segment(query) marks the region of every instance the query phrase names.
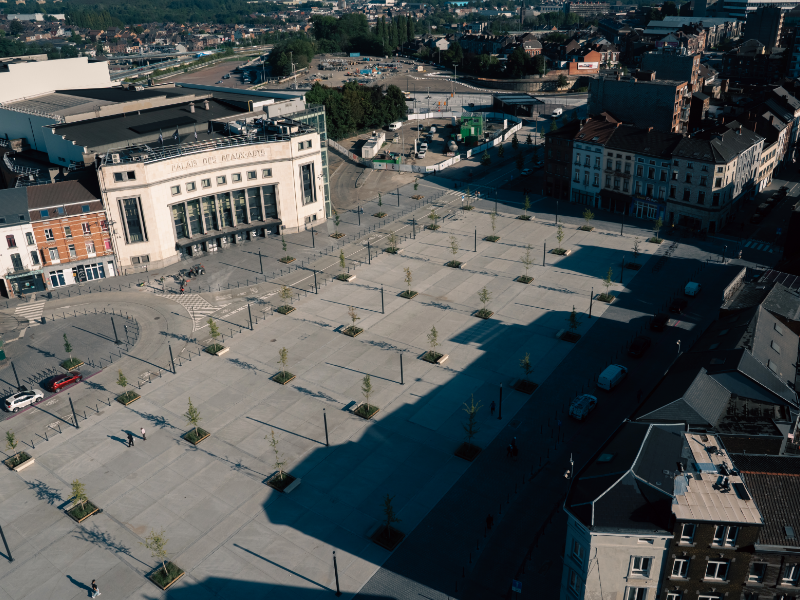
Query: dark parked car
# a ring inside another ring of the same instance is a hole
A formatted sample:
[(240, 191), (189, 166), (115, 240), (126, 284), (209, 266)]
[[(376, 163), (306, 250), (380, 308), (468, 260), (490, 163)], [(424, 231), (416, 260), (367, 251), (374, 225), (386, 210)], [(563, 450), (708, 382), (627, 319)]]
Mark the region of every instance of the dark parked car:
[(644, 336), (637, 336), (633, 341), (630, 346), (628, 353), (629, 356), (634, 357), (640, 357), (644, 355), (644, 354), (651, 345), (651, 338)]
[(750, 222), (754, 224), (758, 224), (762, 222), (763, 218), (762, 214), (758, 213), (754, 214), (750, 217)]
[(673, 313), (680, 314), (685, 310), (688, 305), (688, 301), (683, 298), (677, 298), (669, 305), (669, 312)]
[(670, 318), (668, 314), (660, 313), (653, 317), (650, 324), (650, 329), (654, 331), (663, 331), (668, 322)]
[(42, 382), (42, 386), (49, 391), (56, 392), (66, 386), (81, 381), (82, 379), (82, 374), (76, 371), (66, 373), (54, 376), (46, 379)]

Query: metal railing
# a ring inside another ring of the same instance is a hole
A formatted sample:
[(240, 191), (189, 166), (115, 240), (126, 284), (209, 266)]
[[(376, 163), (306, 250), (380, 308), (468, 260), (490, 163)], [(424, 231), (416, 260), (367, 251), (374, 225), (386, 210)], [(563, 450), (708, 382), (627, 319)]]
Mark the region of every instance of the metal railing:
[(36, 169), (29, 167), (18, 165), (11, 161), (8, 154), (4, 154), (3, 158), (4, 162), (8, 169), (17, 174), (26, 175), (34, 175), (38, 173), (41, 169)]

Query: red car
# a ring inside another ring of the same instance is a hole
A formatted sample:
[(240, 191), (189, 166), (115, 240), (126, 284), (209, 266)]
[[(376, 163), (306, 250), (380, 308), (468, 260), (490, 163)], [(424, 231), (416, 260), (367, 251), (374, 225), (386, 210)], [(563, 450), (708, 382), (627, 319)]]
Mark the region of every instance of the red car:
[(76, 371), (66, 373), (48, 378), (42, 382), (42, 386), (49, 391), (56, 392), (60, 389), (70, 384), (78, 382), (82, 380), (82, 374)]

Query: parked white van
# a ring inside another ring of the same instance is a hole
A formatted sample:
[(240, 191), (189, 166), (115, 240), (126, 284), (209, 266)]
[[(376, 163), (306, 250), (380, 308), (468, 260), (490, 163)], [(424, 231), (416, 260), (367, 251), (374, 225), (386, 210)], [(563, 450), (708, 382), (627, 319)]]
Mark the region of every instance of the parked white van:
[(690, 296), (695, 296), (699, 293), (701, 289), (701, 284), (694, 282), (689, 282), (685, 287), (685, 295)]
[(569, 415), (579, 421), (583, 420), (587, 417), (589, 412), (597, 405), (597, 397), (588, 394), (584, 394), (577, 397), (571, 403), (569, 411)]
[(621, 365), (610, 365), (599, 375), (597, 384), (599, 388), (609, 391), (615, 387), (628, 373), (628, 369)]
[(555, 108), (551, 116), (553, 117), (551, 118), (557, 118), (557, 117), (562, 115), (563, 113), (563, 109), (559, 108)]
[(396, 131), (400, 129), (402, 126), (402, 122), (393, 122), (388, 125), (388, 129), (392, 131)]

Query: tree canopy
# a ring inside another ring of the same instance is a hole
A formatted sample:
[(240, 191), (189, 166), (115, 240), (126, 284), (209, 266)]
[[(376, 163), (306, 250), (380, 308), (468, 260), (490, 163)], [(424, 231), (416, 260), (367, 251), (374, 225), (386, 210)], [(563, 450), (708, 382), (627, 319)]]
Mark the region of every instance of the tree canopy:
[(390, 85), (384, 94), (378, 86), (365, 87), (353, 82), (345, 84), (342, 88), (332, 88), (316, 83), (306, 95), (307, 102), (311, 104), (324, 104), (326, 111), (327, 132), (331, 139), (340, 139), (346, 137), (358, 131), (383, 127), (391, 122), (405, 120), (407, 116), (405, 97), (397, 86)]

